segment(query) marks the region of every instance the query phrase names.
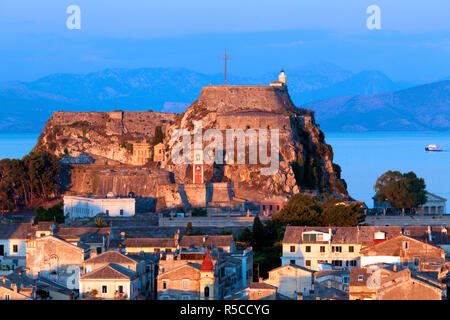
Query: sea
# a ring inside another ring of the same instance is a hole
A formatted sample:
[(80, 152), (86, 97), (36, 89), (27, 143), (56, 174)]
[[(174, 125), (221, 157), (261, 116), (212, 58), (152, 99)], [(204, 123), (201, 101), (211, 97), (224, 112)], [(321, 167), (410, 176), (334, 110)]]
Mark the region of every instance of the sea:
[[(346, 180), (349, 194), (355, 199), (366, 203), (369, 208), (373, 207), (374, 186), (378, 177), (388, 170), (397, 170), (403, 173), (413, 171), (420, 177), (425, 179), (427, 191), (450, 200), (450, 132), (441, 133), (431, 132), (373, 132), (349, 133), (325, 132), (326, 142), (332, 146), (334, 153), (334, 162), (340, 165), (342, 169), (342, 177)], [(35, 146), (39, 133), (13, 134), (0, 134), (0, 158), (21, 158)], [(425, 152), (425, 147), (430, 144), (442, 145), (444, 152)]]

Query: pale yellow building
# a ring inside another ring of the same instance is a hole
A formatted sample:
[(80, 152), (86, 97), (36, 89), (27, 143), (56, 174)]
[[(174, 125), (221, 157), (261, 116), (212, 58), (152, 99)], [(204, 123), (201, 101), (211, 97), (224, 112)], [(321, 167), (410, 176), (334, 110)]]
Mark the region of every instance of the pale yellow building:
[(153, 151), (154, 149), (153, 156), (153, 161), (156, 162), (163, 161), (164, 159), (164, 154), (165, 146), (163, 143), (159, 143), (155, 145)]
[(283, 242), (282, 265), (293, 264), (317, 271), (322, 270), (322, 264), (331, 264), (335, 267), (349, 268), (359, 266), (359, 252), (362, 245), (354, 235), (355, 228), (323, 228), (295, 227), (287, 226)]
[(261, 282), (277, 287), (278, 289), (278, 293), (292, 299), (296, 299), (298, 294), (306, 295), (310, 295), (314, 289), (314, 271), (297, 265), (285, 265), (274, 269), (268, 272), (269, 277)]
[(139, 292), (139, 279), (136, 273), (119, 265), (113, 264), (108, 264), (84, 275), (79, 279), (80, 289), (80, 294), (82, 299), (100, 299), (113, 300), (120, 299), (133, 300), (137, 299)]

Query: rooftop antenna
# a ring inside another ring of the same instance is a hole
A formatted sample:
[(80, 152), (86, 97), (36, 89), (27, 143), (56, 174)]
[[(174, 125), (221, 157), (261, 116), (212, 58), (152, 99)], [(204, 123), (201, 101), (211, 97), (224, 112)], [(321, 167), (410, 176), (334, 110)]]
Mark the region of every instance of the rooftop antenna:
[(223, 56), (218, 57), (218, 58), (223, 59), (224, 59), (225, 63), (223, 64), (225, 65), (224, 72), (224, 84), (226, 87), (227, 83), (227, 60), (234, 58), (230, 56), (227, 56), (227, 52), (225, 48), (225, 55)]

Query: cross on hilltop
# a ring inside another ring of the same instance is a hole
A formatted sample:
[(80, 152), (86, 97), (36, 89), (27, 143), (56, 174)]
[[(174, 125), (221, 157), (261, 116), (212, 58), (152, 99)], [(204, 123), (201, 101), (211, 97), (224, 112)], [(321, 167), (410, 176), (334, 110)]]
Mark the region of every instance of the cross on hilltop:
[(224, 84), (227, 85), (227, 60), (234, 58), (230, 56), (227, 56), (226, 48), (225, 50), (225, 55), (223, 56), (218, 57), (218, 58), (223, 59), (224, 59), (225, 64), (223, 65), (225, 65), (224, 76)]

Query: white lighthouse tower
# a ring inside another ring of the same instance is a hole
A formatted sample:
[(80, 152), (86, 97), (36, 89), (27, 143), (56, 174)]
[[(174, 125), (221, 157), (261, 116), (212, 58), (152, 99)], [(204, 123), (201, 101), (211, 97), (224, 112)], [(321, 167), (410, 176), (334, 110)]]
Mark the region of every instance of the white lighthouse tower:
[(286, 76), (284, 70), (282, 69), (280, 73), (278, 79), (279, 79), (279, 83), (280, 82), (285, 85), (286, 85)]

